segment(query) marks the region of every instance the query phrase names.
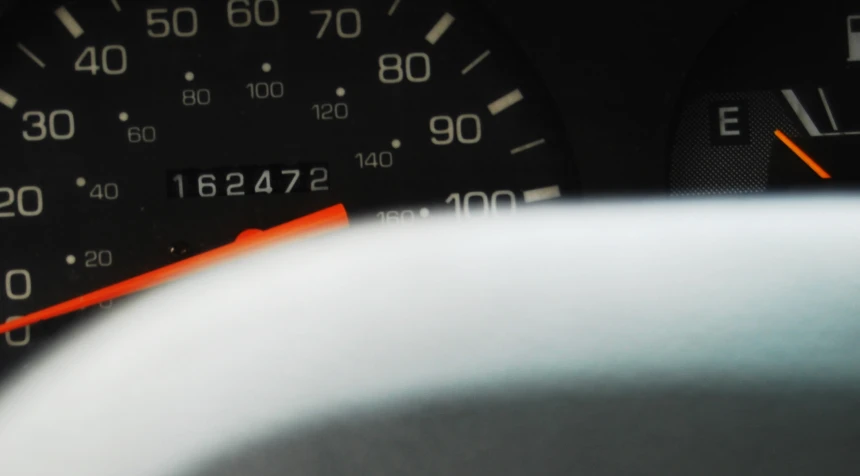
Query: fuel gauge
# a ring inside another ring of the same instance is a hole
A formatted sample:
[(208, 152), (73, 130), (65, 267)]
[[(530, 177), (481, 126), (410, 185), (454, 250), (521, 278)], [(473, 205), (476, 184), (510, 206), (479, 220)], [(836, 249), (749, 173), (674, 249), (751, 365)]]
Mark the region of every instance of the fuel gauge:
[(770, 0), (753, 0), (731, 20), (709, 44), (692, 70), (684, 93), (673, 139), (670, 176), (671, 192), (676, 195), (742, 193), (789, 190), (860, 189), (860, 0), (830, 0), (787, 3)]
[[(819, 104), (814, 103), (824, 110), (827, 120), (821, 129), (794, 90), (786, 89), (782, 91), (786, 103), (790, 106), (806, 133), (805, 136), (792, 139), (780, 130), (774, 130), (774, 136), (780, 141), (773, 149), (769, 163), (769, 189), (774, 190), (801, 188), (833, 188), (860, 187), (860, 163), (857, 159), (857, 152), (860, 148), (860, 129), (850, 129), (846, 130), (839, 125), (824, 88), (818, 88)], [(840, 104), (850, 104), (854, 101), (845, 101)]]

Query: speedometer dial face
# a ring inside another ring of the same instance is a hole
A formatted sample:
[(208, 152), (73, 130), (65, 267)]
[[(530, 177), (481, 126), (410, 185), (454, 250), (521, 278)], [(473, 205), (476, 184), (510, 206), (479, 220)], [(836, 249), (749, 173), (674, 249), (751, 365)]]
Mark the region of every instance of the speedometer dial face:
[[(0, 171), (0, 323), (233, 241), (245, 229), (265, 229), (339, 202), (353, 215), (366, 215), (385, 225), (400, 225), (447, 215), (469, 219), (513, 213), (518, 209), (575, 192), (577, 179), (554, 108), (524, 61), (479, 9), (465, 2), (403, 0), (355, 2), (242, 0), (170, 2), (106, 0), (89, 2), (22, 2), (5, 12), (0, 29)], [(75, 319), (64, 318), (7, 333), (0, 343), (1, 366), (6, 366)]]
[(860, 163), (856, 159), (860, 144), (860, 88), (860, 2), (853, 0), (786, 2), (755, 0), (731, 20), (703, 53), (691, 75), (679, 120), (673, 149), (671, 179), (673, 192), (677, 194), (741, 193), (765, 191), (852, 188), (860, 187)]

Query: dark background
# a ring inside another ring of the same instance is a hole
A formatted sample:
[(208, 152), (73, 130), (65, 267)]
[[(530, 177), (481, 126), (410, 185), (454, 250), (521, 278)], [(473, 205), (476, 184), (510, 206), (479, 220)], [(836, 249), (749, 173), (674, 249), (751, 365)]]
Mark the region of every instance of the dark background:
[(668, 150), (679, 97), (687, 73), (710, 38), (746, 2), (742, 0), (715, 1), (641, 0), (582, 2), (483, 0), (501, 25), (509, 31), (534, 64), (560, 108), (581, 173), (583, 188), (586, 195), (663, 193), (668, 185)]

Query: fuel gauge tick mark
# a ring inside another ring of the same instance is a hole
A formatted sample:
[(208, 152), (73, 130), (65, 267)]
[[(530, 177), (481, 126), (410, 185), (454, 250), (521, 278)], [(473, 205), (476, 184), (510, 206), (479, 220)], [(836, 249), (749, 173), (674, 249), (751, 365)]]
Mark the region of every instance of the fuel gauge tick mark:
[(785, 89), (781, 91), (786, 100), (794, 111), (810, 137), (820, 137), (825, 136), (829, 137), (836, 136), (843, 136), (860, 135), (860, 131), (839, 131), (836, 121), (831, 109), (823, 88), (818, 88), (819, 95), (821, 99), (829, 120), (831, 126), (834, 132), (821, 132), (813, 121), (808, 112), (792, 89)]
[(832, 112), (824, 91), (823, 88), (818, 88), (818, 91), (827, 114), (832, 127), (834, 131), (839, 131), (836, 123), (835, 118)]
[(792, 89), (783, 89), (782, 93), (786, 100), (794, 111), (802, 124), (810, 136), (815, 137), (820, 136), (821, 133), (815, 124), (805, 108), (795, 93)]

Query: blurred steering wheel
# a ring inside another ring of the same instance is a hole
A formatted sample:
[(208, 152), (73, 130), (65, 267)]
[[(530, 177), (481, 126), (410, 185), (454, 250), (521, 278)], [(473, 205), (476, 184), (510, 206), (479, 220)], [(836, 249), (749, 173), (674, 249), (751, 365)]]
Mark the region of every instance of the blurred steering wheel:
[(493, 222), (423, 224), (393, 231), (356, 223), (349, 231), (267, 249), (141, 296), (65, 340), (6, 385), (0, 401), (0, 469), (10, 475), (158, 476), (163, 475), (544, 475), (857, 475), (860, 463), (860, 200), (850, 196), (570, 205), (548, 208)]

